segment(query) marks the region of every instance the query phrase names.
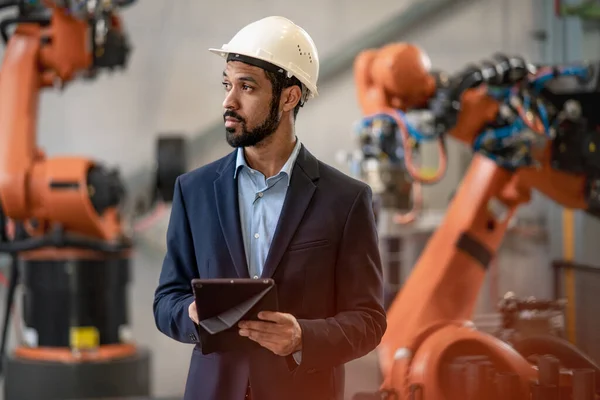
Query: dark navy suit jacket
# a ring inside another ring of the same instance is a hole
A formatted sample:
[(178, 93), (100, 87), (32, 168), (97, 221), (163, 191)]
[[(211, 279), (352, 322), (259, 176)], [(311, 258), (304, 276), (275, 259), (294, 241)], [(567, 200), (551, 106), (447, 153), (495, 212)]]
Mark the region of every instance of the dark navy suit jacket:
[(249, 381), (254, 400), (322, 400), (343, 399), (344, 377), (344, 363), (365, 355), (377, 346), (386, 328), (381, 265), (378, 248), (376, 227), (371, 203), (372, 193), (367, 185), (349, 177), (319, 161), (302, 146), (294, 168), (287, 194), (262, 276), (273, 278), (277, 285), (280, 311), (290, 313), (296, 317), (302, 330), (302, 360), (296, 365), (291, 357), (282, 357), (262, 348), (248, 354), (216, 353), (205, 355), (200, 351), (197, 327), (188, 317), (188, 307), (193, 300), (190, 281), (194, 278), (249, 278), (241, 232), (236, 183), (234, 173), (236, 155), (235, 151), (221, 159), (180, 176), (177, 180), (167, 236), (167, 250), (154, 300), (154, 317), (159, 330), (177, 341), (194, 344), (185, 391), (184, 400), (242, 400)]

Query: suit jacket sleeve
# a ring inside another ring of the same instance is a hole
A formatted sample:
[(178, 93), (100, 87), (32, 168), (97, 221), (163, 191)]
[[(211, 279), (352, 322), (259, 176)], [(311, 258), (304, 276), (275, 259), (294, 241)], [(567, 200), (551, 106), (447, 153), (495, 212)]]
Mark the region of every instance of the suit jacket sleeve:
[(331, 318), (314, 320), (298, 319), (302, 332), (302, 359), (297, 372), (310, 369), (315, 370), (331, 368), (361, 357), (376, 348), (387, 327), (385, 312), (383, 305), (383, 281), (376, 226), (372, 205), (372, 190), (367, 186), (357, 196), (346, 220), (335, 269), (335, 290), (337, 314)]
[(166, 335), (178, 341), (186, 343), (197, 343), (197, 328), (194, 322), (189, 318), (188, 309), (194, 298), (191, 286), (191, 279), (199, 277), (190, 227), (184, 202), (180, 179), (178, 178), (175, 184), (171, 213), (166, 236), (167, 251), (163, 263), (158, 285), (155, 294), (153, 308), (156, 325), (159, 330)]

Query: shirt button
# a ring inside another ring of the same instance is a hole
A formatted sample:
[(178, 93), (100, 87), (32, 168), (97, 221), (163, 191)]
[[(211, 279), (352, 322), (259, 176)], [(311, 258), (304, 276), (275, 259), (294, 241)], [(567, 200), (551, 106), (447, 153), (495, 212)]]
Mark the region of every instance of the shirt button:
[(255, 233), (254, 237), (257, 239), (261, 236), (257, 233)]
[(263, 197), (263, 192), (259, 192), (258, 195), (258, 197)]
[(254, 274), (253, 279), (258, 279), (259, 278), (256, 274), (255, 276)]

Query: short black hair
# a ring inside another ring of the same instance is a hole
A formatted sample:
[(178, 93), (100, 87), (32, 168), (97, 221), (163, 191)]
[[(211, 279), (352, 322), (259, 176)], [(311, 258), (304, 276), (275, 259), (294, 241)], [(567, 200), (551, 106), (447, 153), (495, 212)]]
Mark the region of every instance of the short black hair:
[[(265, 74), (271, 83), (272, 87), (273, 97), (274, 100), (279, 100), (281, 95), (282, 90), (295, 85), (299, 87), (302, 93), (304, 93), (303, 87), (301, 82), (295, 77), (288, 78), (284, 73), (276, 72), (265, 70)], [(294, 120), (303, 104), (302, 105), (303, 101), (302, 97), (296, 106), (293, 111)]]

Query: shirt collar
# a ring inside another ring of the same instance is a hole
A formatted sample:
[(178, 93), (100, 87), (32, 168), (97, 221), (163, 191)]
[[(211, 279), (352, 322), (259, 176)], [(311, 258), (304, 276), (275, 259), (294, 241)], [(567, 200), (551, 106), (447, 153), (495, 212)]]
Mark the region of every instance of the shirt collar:
[[(300, 140), (296, 137), (296, 143), (292, 152), (290, 156), (280, 171), (286, 174), (288, 178), (288, 187), (289, 185), (294, 165), (300, 150), (301, 144)], [(244, 149), (241, 147), (237, 149), (236, 166), (234, 172), (234, 179), (237, 178), (238, 172), (241, 168), (245, 167), (251, 169), (247, 163), (244, 154)]]

